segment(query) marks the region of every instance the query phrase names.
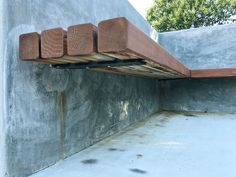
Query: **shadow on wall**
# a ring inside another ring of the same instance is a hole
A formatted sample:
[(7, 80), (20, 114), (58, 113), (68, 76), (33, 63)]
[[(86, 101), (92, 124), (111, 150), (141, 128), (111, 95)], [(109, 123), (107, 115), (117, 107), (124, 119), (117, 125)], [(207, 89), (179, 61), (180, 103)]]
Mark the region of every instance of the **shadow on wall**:
[(228, 78), (196, 79), (185, 79), (165, 81), (160, 81), (161, 99), (161, 109), (165, 110), (188, 111), (211, 112), (217, 112), (236, 113), (236, 95), (232, 93), (236, 93), (236, 77)]

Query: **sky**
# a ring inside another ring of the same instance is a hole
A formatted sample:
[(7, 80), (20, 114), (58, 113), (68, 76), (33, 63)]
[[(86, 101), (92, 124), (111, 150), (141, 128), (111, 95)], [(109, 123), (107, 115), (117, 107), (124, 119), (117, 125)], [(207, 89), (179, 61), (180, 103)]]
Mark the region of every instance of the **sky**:
[(153, 0), (129, 0), (129, 1), (136, 9), (144, 18), (146, 16), (146, 12), (149, 7), (153, 4)]

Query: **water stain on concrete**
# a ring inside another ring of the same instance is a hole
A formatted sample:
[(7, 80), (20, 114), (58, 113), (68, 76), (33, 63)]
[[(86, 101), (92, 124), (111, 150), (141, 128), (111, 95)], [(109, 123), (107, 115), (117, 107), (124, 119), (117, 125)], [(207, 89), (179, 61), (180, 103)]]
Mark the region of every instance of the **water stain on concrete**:
[(143, 138), (147, 135), (145, 134), (132, 134), (132, 136), (136, 137)]
[(61, 143), (60, 145), (61, 159), (64, 159), (65, 157), (65, 153), (64, 155), (65, 149), (64, 150), (65, 140), (65, 118), (66, 96), (64, 91), (60, 92), (57, 92), (57, 102), (58, 116), (60, 119), (60, 143)]
[(136, 154), (136, 156), (138, 159), (143, 157), (143, 155), (141, 154)]
[(177, 114), (175, 113), (177, 112), (172, 111), (174, 112), (164, 112), (164, 115), (163, 113), (164, 116), (158, 121), (162, 124), (168, 122), (169, 120), (170, 119)]
[(87, 159), (82, 161), (81, 162), (81, 163), (86, 164), (95, 164), (99, 161), (96, 159)]
[(163, 125), (159, 124), (155, 124), (156, 127), (165, 127)]
[(147, 171), (136, 168), (132, 169), (128, 169), (131, 171), (135, 173), (142, 174), (146, 174), (147, 172)]
[(126, 150), (125, 149), (113, 148), (109, 148), (108, 151), (118, 151), (122, 152)]
[(110, 148), (107, 150), (112, 151), (117, 151), (117, 149), (115, 148)]
[(184, 116), (191, 117), (199, 117), (197, 115), (191, 114), (184, 114)]

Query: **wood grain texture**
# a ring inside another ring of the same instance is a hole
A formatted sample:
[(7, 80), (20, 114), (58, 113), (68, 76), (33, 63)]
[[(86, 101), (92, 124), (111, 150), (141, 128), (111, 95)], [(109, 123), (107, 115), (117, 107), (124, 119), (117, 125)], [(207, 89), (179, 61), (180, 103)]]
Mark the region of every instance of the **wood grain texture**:
[(43, 59), (39, 57), (41, 56), (40, 43), (41, 43), (40, 36), (41, 35), (36, 32), (31, 32), (33, 33), (29, 33), (20, 35), (19, 40), (19, 57), (21, 60), (28, 61), (32, 61), (44, 64), (61, 64), (65, 63), (65, 62), (54, 60), (56, 59)]
[(40, 35), (36, 32), (31, 32), (33, 33), (29, 33), (20, 35), (19, 40), (19, 58), (22, 60), (35, 60), (40, 58)]
[(191, 77), (194, 78), (205, 78), (222, 77), (231, 77), (236, 76), (236, 68), (219, 68), (215, 69), (205, 69), (191, 70)]
[(97, 61), (114, 60), (113, 58), (108, 56), (97, 53), (97, 45), (96, 38), (97, 40), (96, 31), (96, 26), (89, 24), (80, 24), (82, 25), (77, 25), (69, 27), (67, 32), (61, 28), (56, 28), (48, 30), (43, 31), (41, 35), (41, 54), (42, 58), (47, 59), (51, 61), (56, 61), (66, 63), (82, 63), (90, 61)]
[(62, 57), (66, 54), (67, 48), (66, 35), (66, 31), (61, 28), (56, 28), (52, 29), (46, 30), (41, 33), (41, 54), (42, 58), (58, 58)]
[(190, 75), (190, 71), (181, 63), (158, 44), (132, 24), (125, 18), (116, 18), (114, 19), (106, 20), (99, 23), (98, 30), (98, 51), (102, 53), (106, 53), (114, 57), (121, 56), (131, 56), (131, 58), (137, 57), (145, 59), (158, 64), (164, 68), (168, 68), (174, 71), (180, 75), (188, 77)]
[(114, 60), (114, 58), (106, 55), (101, 54), (97, 52), (97, 27), (94, 25), (90, 23), (85, 23), (87, 24), (81, 24), (68, 27), (67, 38), (67, 56), (64, 56), (64, 58), (73, 58), (78, 61), (82, 62), (95, 61), (105, 61)]
[(73, 55), (71, 56), (80, 55), (89, 55), (97, 52), (97, 27), (90, 23), (86, 23), (88, 24), (84, 24), (76, 25), (68, 27), (67, 34), (68, 51), (68, 55)]

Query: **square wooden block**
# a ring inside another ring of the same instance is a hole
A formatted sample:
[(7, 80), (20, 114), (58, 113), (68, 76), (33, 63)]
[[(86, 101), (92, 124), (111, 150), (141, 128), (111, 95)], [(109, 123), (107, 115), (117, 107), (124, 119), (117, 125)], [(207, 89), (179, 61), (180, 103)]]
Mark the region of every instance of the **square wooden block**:
[(76, 25), (68, 27), (68, 31), (67, 35), (68, 35), (67, 39), (68, 45), (68, 55), (88, 55), (93, 53), (97, 51), (97, 27), (90, 23), (86, 23), (88, 24), (84, 24)]
[(41, 54), (42, 58), (58, 58), (63, 57), (66, 53), (67, 48), (66, 35), (66, 31), (61, 28), (56, 28), (52, 29), (46, 30), (41, 33)]
[(21, 60), (32, 60), (40, 58), (40, 35), (36, 32), (32, 32), (34, 33), (29, 33), (20, 35), (19, 40), (19, 55)]

